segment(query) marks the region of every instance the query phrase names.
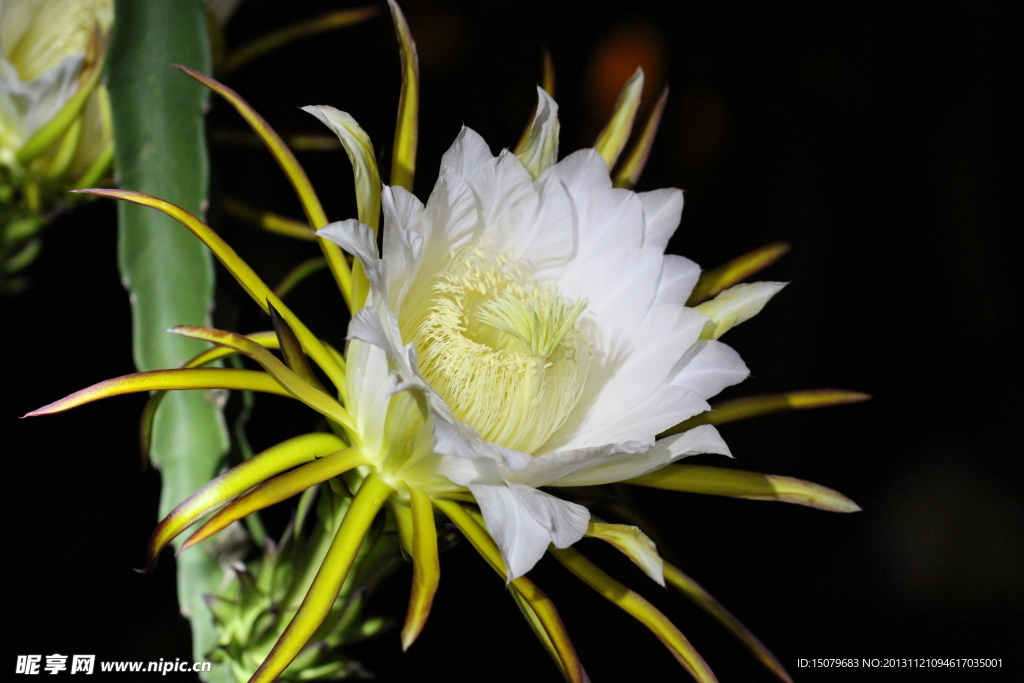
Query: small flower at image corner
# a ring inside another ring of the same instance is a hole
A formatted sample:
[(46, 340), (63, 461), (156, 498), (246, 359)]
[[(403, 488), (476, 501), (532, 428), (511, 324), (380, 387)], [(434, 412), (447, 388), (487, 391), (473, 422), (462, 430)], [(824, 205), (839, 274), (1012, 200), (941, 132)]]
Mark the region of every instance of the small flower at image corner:
[(113, 12), (113, 0), (17, 0), (0, 4), (0, 238), (0, 294), (15, 294), (26, 285), (20, 274), (35, 258), (41, 247), (38, 234), (50, 219), (77, 198), (67, 190), (94, 186), (107, 178), (113, 157), (112, 124), (108, 94), (102, 76)]
[[(555, 100), (540, 87), (535, 115), (520, 146), (495, 155), (480, 135), (465, 127), (442, 159), (438, 179), (425, 204), (411, 193), (417, 132), (418, 92), (415, 46), (397, 4), (390, 3), (403, 58), (403, 84), (390, 186), (382, 186), (371, 141), (350, 115), (327, 106), (305, 108), (337, 134), (354, 167), (359, 218), (329, 223), (304, 172), (273, 130), (238, 94), (208, 77), (182, 69), (227, 99), (263, 138), (296, 189), (352, 317), (343, 353), (315, 335), (226, 243), (198, 218), (158, 198), (122, 190), (86, 191), (153, 207), (173, 216), (203, 241), (273, 320), (275, 331), (248, 335), (185, 325), (171, 331), (216, 345), (181, 368), (140, 373), (102, 382), (28, 414), (52, 414), (104, 397), (134, 392), (217, 388), (266, 392), (297, 399), (328, 419), (333, 431), (296, 436), (230, 469), (186, 499), (157, 526), (148, 548), (150, 565), (173, 538), (209, 514), (182, 551), (253, 512), (343, 475), (355, 493), (319, 570), (288, 625), (250, 681), (274, 681), (302, 651), (331, 610), (371, 524), (383, 508), (394, 520), (415, 572), (401, 644), (408, 649), (424, 627), (440, 579), (437, 514), (445, 515), (508, 585), (514, 599), (567, 681), (589, 680), (553, 603), (526, 575), (546, 552), (649, 629), (696, 681), (716, 680), (710, 668), (677, 627), (659, 610), (586, 559), (574, 546), (586, 536), (604, 540), (625, 554), (655, 581), (678, 589), (719, 620), (783, 681), (790, 677), (762, 643), (694, 581), (661, 559), (653, 542), (635, 525), (605, 523), (578, 494), (614, 483), (794, 503), (846, 513), (860, 508), (839, 493), (807, 481), (675, 462), (698, 453), (731, 455), (715, 424), (771, 412), (863, 400), (861, 393), (827, 390), (738, 399), (712, 408), (708, 400), (749, 375), (738, 353), (718, 338), (758, 313), (784, 285), (778, 282), (739, 283), (786, 250), (773, 244), (704, 274), (694, 262), (664, 252), (680, 221), (684, 197), (679, 189), (632, 191), (654, 139), (665, 96), (660, 99), (623, 160), (644, 85), (641, 71), (626, 83), (611, 119), (594, 146), (558, 159), (559, 124)], [(234, 353), (250, 357), (262, 370), (202, 367)], [(314, 362), (334, 387), (326, 387), (308, 362)]]

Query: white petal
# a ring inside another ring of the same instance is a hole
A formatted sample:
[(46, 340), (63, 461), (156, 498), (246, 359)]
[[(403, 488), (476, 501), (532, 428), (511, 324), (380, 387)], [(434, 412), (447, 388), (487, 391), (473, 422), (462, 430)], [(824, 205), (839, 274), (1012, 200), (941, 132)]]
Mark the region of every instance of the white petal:
[(470, 485), (470, 489), (479, 504), (488, 530), (500, 549), (506, 566), (509, 582), (528, 572), (545, 553), (550, 542), (561, 548), (568, 547), (584, 536), (589, 520), (589, 513), (586, 508), (554, 497), (526, 486), (515, 484), (508, 486)]
[(588, 486), (612, 483), (627, 480), (656, 470), (680, 458), (701, 453), (712, 453), (731, 456), (729, 449), (716, 429), (710, 425), (702, 425), (676, 435), (659, 440), (653, 447), (642, 453), (623, 456), (608, 463), (601, 464), (586, 471), (579, 472), (550, 483), (551, 486)]
[(645, 222), (645, 229), (643, 243), (644, 247), (655, 248), (664, 251), (670, 239), (679, 225), (683, 208), (683, 194), (681, 190), (673, 188), (667, 188), (637, 194), (643, 206)]
[(698, 280), (701, 270), (697, 264), (690, 260), (678, 255), (666, 255), (663, 262), (661, 279), (659, 283), (659, 298), (663, 297), (667, 300), (681, 304), (685, 304)]
[(672, 384), (690, 389), (705, 399), (718, 394), (724, 388), (741, 382), (749, 375), (749, 371), (737, 352), (725, 344), (715, 341), (700, 341), (693, 345), (683, 358), (678, 362), (673, 370)]
[(387, 290), (384, 271), (384, 265), (381, 261), (373, 231), (369, 226), (355, 219), (348, 219), (329, 224), (318, 230), (316, 234), (329, 240), (360, 259), (373, 288), (381, 295), (385, 295)]
[(761, 311), (767, 302), (787, 284), (778, 282), (756, 282), (736, 285), (720, 293), (715, 298), (698, 305), (697, 309), (709, 317), (709, 322), (702, 335), (704, 339), (717, 339), (734, 326), (741, 324)]
[(490, 161), (494, 158), (487, 144), (479, 134), (464, 126), (450, 148), (443, 156), (441, 162), (441, 167), (450, 169), (462, 175), (473, 173), (480, 166)]
[(350, 403), (349, 408), (362, 442), (360, 446), (366, 454), (372, 457), (379, 452), (382, 442), (388, 405), (390, 400), (392, 380), (388, 368), (387, 356), (380, 347), (354, 339), (350, 342), (347, 352), (347, 365), (346, 380), (349, 396), (358, 398)]
[(545, 486), (551, 482), (570, 476), (576, 472), (589, 469), (622, 456), (646, 450), (647, 445), (639, 442), (630, 442), (621, 444), (609, 444), (602, 446), (561, 451), (545, 455), (531, 457), (523, 468), (502, 472), (505, 481), (536, 487)]

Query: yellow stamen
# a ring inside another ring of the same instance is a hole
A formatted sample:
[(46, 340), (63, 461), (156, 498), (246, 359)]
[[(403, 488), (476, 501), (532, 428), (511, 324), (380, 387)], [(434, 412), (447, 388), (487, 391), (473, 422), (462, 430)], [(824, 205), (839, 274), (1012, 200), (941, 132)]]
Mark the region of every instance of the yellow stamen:
[(483, 247), (467, 247), (454, 251), (446, 268), (421, 290), (424, 294), (404, 308), (401, 322), (403, 337), (416, 345), (422, 374), (450, 405), (456, 417), (473, 426), (486, 440), (527, 453), (536, 452), (563, 423), (582, 394), (591, 355), (588, 345), (576, 324), (587, 302), (566, 303), (558, 289), (541, 284), (502, 251)]

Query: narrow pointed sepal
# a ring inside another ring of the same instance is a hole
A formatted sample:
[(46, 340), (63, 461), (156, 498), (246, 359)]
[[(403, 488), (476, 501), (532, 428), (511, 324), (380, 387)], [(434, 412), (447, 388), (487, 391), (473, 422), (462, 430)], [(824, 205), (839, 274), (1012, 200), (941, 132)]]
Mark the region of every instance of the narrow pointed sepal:
[[(311, 228), (318, 229), (329, 223), (326, 215), (308, 177), (290, 149), (272, 127), (236, 92), (214, 79), (187, 67), (175, 65), (181, 70), (227, 100), (246, 121), (263, 142), (291, 183), (302, 205)], [(340, 291), (351, 309), (352, 274), (341, 250), (325, 240), (320, 239), (319, 243)], [(262, 299), (258, 304), (263, 305)]]
[(291, 327), (285, 319), (281, 317), (272, 303), (268, 302), (267, 306), (278, 341), (278, 345), (286, 365), (309, 384), (322, 392), (326, 393), (326, 390), (314, 374), (299, 340)]
[[(89, 188), (76, 192), (117, 199), (155, 208), (170, 216), (187, 228), (203, 242), (260, 307), (266, 312), (268, 303), (272, 303), (293, 328), (307, 350), (336, 386), (344, 385), (344, 369), (326, 348), (238, 255), (217, 233), (191, 213), (171, 203), (143, 193), (123, 190)], [(338, 254), (345, 261), (339, 249)]]
[(265, 145), (281, 167), (296, 191), (312, 228), (315, 229), (324, 226), (328, 221), (320, 203), (305, 172), (283, 140), (262, 116), (255, 111), (248, 102), (232, 89), (215, 79), (183, 65), (174, 65), (181, 71), (222, 97), (239, 113)]
[(265, 508), (298, 494), (325, 481), (366, 463), (365, 457), (356, 449), (344, 448), (309, 462), (289, 472), (277, 476), (264, 482), (218, 511), (186, 540), (178, 551), (180, 552), (208, 538), (249, 514)]
[(642, 69), (638, 68), (623, 87), (617, 99), (611, 118), (599, 135), (595, 144), (595, 148), (604, 159), (610, 169), (614, 167), (631, 133), (636, 113), (639, 107), (644, 83), (644, 74)]
[[(402, 77), (398, 114), (394, 140), (390, 184), (400, 186), (412, 193), (415, 170), (418, 139), (419, 85), (419, 66), (416, 46), (403, 13), (395, 1), (388, 1), (400, 48)], [(376, 223), (367, 223), (375, 227)]]
[[(153, 426), (157, 410), (167, 392), (166, 390), (153, 392), (143, 409), (140, 419), (140, 449), (144, 464), (148, 462), (152, 440)], [(182, 369), (196, 368), (221, 359), (238, 352), (225, 347), (213, 347), (198, 354), (183, 365)], [(277, 348), (278, 341), (275, 332), (261, 332), (245, 335), (250, 339), (267, 348)], [(274, 380), (280, 391), (287, 391)]]
[[(589, 679), (575, 650), (567, 631), (553, 602), (538, 587), (525, 577), (519, 577), (508, 583), (517, 604), (541, 643), (555, 662), (561, 673), (569, 683), (589, 683)], [(478, 514), (453, 501), (438, 500), (433, 503), (451, 520), (477, 551), (502, 578), (507, 578), (507, 571), (498, 547), (488, 532)]]
[(332, 434), (314, 433), (293, 438), (272, 447), (220, 475), (203, 486), (181, 503), (158, 524), (149, 541), (147, 552), (147, 560), (149, 567), (153, 566), (159, 553), (173, 539), (207, 513), (239, 495), (255, 485), (288, 469), (331, 453), (345, 447), (344, 442)]
[(232, 51), (227, 57), (218, 70), (218, 75), (223, 77), (232, 73), (254, 60), (298, 40), (336, 29), (351, 26), (365, 21), (379, 14), (379, 8), (374, 6), (334, 11), (289, 25), (254, 40)]
[(166, 390), (187, 389), (232, 389), (258, 391), (290, 396), (289, 392), (267, 373), (256, 371), (219, 368), (161, 370), (135, 373), (103, 381), (69, 395), (59, 400), (27, 413), (22, 417), (31, 417), (59, 413), (96, 400), (131, 393)]
[(727, 263), (702, 273), (688, 299), (687, 306), (695, 306), (736, 284), (773, 263), (790, 250), (790, 246), (782, 241), (769, 244), (740, 256)]
[(333, 398), (310, 384), (263, 347), (241, 335), (211, 328), (184, 325), (172, 328), (172, 332), (188, 337), (200, 339), (231, 348), (253, 359), (258, 363), (296, 398), (320, 413), (353, 430), (354, 424), (347, 410)]
[(317, 574), (295, 615), (267, 657), (250, 679), (248, 683), (271, 683), (282, 673), (301, 651), (325, 619), (338, 596), (358, 551), (379, 509), (393, 493), (393, 489), (372, 473), (364, 481), (348, 510)]
[(274, 292), (279, 298), (283, 299), (296, 287), (304, 281), (310, 276), (328, 267), (326, 259), (322, 257), (313, 257), (302, 262), (293, 268), (285, 274), (274, 288)]
[(754, 500), (786, 502), (828, 511), (848, 513), (860, 511), (860, 507), (847, 497), (825, 486), (789, 477), (707, 466), (687, 465), (669, 465), (661, 469), (629, 480), (624, 483), (678, 491), (742, 498)]
[(659, 585), (665, 586), (665, 579), (663, 569), (664, 563), (653, 541), (636, 526), (602, 523), (591, 521), (586, 536), (606, 541), (625, 555), (638, 567)]
[(757, 637), (700, 585), (672, 564), (664, 563), (665, 577), (670, 585), (685, 595), (724, 626), (751, 651), (759, 661), (785, 683), (794, 683), (781, 663)]
[(717, 425), (758, 416), (791, 410), (801, 410), (841, 405), (869, 400), (871, 396), (865, 393), (838, 389), (817, 389), (746, 397), (713, 404), (710, 410), (695, 416), (664, 432), (659, 436), (668, 436), (705, 424)]
[(662, 117), (668, 98), (669, 90), (666, 85), (648, 117), (641, 135), (615, 173), (613, 184), (616, 188), (632, 189), (637, 183), (647, 163)]
[(411, 547), (414, 568), (412, 588), (406, 619), (401, 634), (403, 651), (408, 649), (416, 639), (426, 623), (439, 582), (440, 576), (437, 536), (433, 508), (429, 496), (420, 491), (410, 487), (410, 503), (413, 521), (413, 535)]
[(266, 231), (304, 241), (318, 241), (314, 230), (306, 223), (271, 212), (254, 208), (232, 197), (225, 197), (222, 202), (222, 208), (225, 213), (241, 221), (258, 227)]
[(715, 683), (717, 679), (706, 662), (676, 626), (661, 612), (639, 595), (611, 577), (572, 548), (561, 549), (551, 548), (550, 553), (571, 572), (604, 597), (648, 628), (668, 649), (690, 675), (699, 683)]

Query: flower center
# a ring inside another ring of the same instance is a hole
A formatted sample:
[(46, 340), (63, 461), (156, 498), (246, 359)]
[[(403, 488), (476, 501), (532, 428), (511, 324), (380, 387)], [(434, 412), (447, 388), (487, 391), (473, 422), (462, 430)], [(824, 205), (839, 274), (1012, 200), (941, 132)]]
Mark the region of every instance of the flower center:
[(409, 303), (400, 322), (403, 338), (415, 343), (421, 373), (447, 402), (456, 417), (473, 427), (485, 440), (526, 453), (536, 452), (565, 420), (581, 395), (590, 359), (589, 345), (575, 325), (587, 302), (566, 303), (557, 288), (542, 285), (500, 250), (465, 246), (453, 253), (447, 266), (424, 291), (418, 301)]

